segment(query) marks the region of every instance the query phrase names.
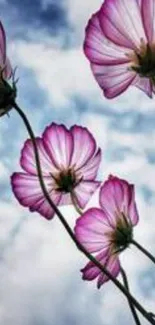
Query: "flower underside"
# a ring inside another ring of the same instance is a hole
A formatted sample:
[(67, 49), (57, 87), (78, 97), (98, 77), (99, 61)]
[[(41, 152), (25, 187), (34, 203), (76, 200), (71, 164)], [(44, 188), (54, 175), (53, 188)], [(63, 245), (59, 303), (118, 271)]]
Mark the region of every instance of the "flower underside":
[(15, 80), (15, 70), (13, 71), (11, 77), (12, 75), (12, 85), (11, 85), (7, 82), (3, 76), (4, 68), (2, 69), (0, 66), (0, 95), (1, 93), (0, 100), (0, 117), (6, 114), (12, 109), (13, 103), (17, 95), (17, 91), (16, 84), (18, 80), (19, 79)]
[(132, 226), (128, 221), (124, 214), (122, 212), (118, 220), (115, 231), (112, 232), (111, 237), (111, 242), (113, 246), (114, 252), (120, 252), (124, 250), (128, 247), (131, 242), (133, 235)]
[(79, 184), (80, 180), (77, 181), (77, 179), (74, 171), (70, 168), (71, 169), (61, 171), (58, 175), (54, 176), (52, 174), (52, 178), (55, 180), (56, 184), (56, 190), (60, 192), (64, 192), (67, 193), (72, 192), (72, 191), (75, 187), (75, 186)]
[(134, 65), (130, 68), (136, 72), (142, 77), (145, 77), (150, 78), (150, 79), (154, 85), (155, 83), (155, 46), (151, 46), (148, 44), (144, 45), (142, 42), (141, 50), (136, 52), (135, 53), (135, 65)]

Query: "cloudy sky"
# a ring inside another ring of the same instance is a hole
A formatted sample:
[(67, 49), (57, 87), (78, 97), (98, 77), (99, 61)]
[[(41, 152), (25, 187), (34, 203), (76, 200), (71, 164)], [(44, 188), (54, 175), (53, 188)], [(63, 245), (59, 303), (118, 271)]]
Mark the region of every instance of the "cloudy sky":
[[(101, 0), (84, 0), (0, 0), (0, 17), (7, 33), (8, 53), (13, 66), (17, 66), (18, 86), (18, 103), (25, 111), (30, 120), (37, 135), (41, 134), (47, 124), (53, 121), (71, 126), (76, 123), (88, 127), (93, 133), (103, 152), (103, 158), (99, 176), (103, 181), (110, 173), (125, 178), (136, 185), (136, 197), (141, 221), (135, 230), (135, 236), (137, 240), (155, 254), (155, 129), (155, 100), (147, 98), (140, 90), (133, 88), (129, 89), (125, 94), (114, 100), (106, 100), (103, 96), (91, 73), (89, 64), (84, 56), (82, 49), (85, 25), (91, 14), (99, 8)], [(27, 134), (19, 117), (12, 111), (9, 118), (4, 116), (0, 121), (0, 187), (1, 191), (0, 204), (0, 325), (7, 325), (108, 325), (125, 325), (131, 325), (133, 321), (126, 300), (113, 284), (109, 283), (97, 291), (95, 282), (91, 283), (81, 281), (80, 269), (85, 265), (86, 260), (75, 248), (73, 244), (56, 218), (50, 222), (45, 220), (36, 213), (30, 214), (28, 210), (20, 206), (12, 194), (10, 186), (10, 175), (15, 171), (19, 171), (19, 154)], [(155, 271), (153, 265), (139, 252), (132, 248), (120, 257), (130, 279), (132, 291), (148, 309), (154, 311), (155, 291)], [(64, 207), (62, 211), (73, 227), (77, 215), (73, 208)], [(90, 206), (96, 203), (95, 197), (90, 201)], [(142, 324), (148, 323), (142, 319)]]

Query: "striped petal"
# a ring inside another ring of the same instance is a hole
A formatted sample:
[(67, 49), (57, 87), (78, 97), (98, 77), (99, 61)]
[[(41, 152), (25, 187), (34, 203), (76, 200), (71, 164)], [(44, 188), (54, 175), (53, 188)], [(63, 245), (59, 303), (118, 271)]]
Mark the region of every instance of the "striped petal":
[[(21, 166), (24, 170), (30, 174), (35, 175), (37, 175), (36, 163), (32, 141), (28, 139), (25, 143), (21, 153), (21, 157), (20, 162)], [(50, 174), (59, 172), (58, 171), (58, 170), (53, 163), (46, 151), (44, 147), (44, 144), (41, 138), (36, 138), (36, 142), (38, 150), (41, 167), (43, 175), (49, 176)]]
[(106, 215), (101, 209), (95, 208), (91, 208), (84, 212), (82, 216), (76, 221), (75, 232), (77, 238), (84, 246), (89, 252), (93, 253), (102, 250), (102, 252), (109, 247), (110, 247), (110, 239), (109, 235), (112, 229), (110, 225)]
[(57, 169), (66, 169), (69, 167), (72, 156), (73, 148), (73, 141), (72, 137), (71, 132), (68, 131), (64, 125), (58, 125), (54, 123), (53, 123), (48, 127), (46, 128), (43, 134), (43, 138), (44, 146), (49, 156), (53, 162)]
[[(33, 175), (29, 175), (24, 173), (14, 173), (11, 178), (12, 189), (16, 197), (22, 206), (29, 207), (30, 212), (31, 211), (36, 211), (38, 212), (46, 218), (49, 219), (53, 218), (54, 212), (45, 198), (42, 192), (39, 181), (37, 176)], [(44, 177), (44, 182), (47, 190), (51, 197), (51, 198), (56, 205), (58, 204), (61, 198), (61, 193), (54, 191), (51, 177)]]
[(143, 25), (140, 8), (138, 1), (134, 0), (105, 0), (99, 12), (100, 25), (106, 37), (117, 45), (119, 45), (134, 50), (140, 46), (141, 40), (147, 41)]
[(79, 179), (81, 176), (83, 180), (94, 180), (96, 178), (98, 171), (99, 165), (101, 161), (101, 149), (98, 149), (98, 150), (95, 155), (90, 158), (86, 164), (80, 168), (75, 171), (79, 173)]
[(70, 130), (72, 134), (73, 138), (74, 148), (71, 161), (71, 166), (76, 166), (75, 168), (76, 170), (81, 168), (82, 167), (91, 159), (94, 154), (96, 150), (96, 144), (95, 140), (92, 135), (88, 130), (89, 129), (80, 126), (74, 125)]
[[(107, 265), (107, 269), (114, 278), (116, 278), (117, 277), (119, 273), (121, 268), (119, 259), (117, 255), (113, 255), (111, 256), (110, 257)], [(108, 276), (102, 273), (101, 273), (99, 277), (98, 278), (97, 284), (98, 290), (105, 282), (109, 281), (109, 280)]]
[(135, 71), (131, 71), (130, 72), (128, 63), (123, 63), (125, 64), (111, 65), (106, 65), (102, 66), (100, 65), (92, 64), (92, 70), (95, 77), (100, 86), (103, 90), (104, 91), (104, 95), (108, 98), (113, 98), (124, 92), (130, 85), (133, 81), (136, 75)]
[(152, 98), (152, 94), (153, 90), (152, 88), (152, 84), (149, 78), (144, 78), (143, 76), (143, 78), (138, 75), (137, 75), (135, 79), (133, 80), (132, 85), (135, 86), (140, 89), (144, 92), (151, 98)]
[(141, 5), (142, 15), (145, 31), (149, 42), (155, 42), (155, 1), (153, 0), (143, 0)]
[(103, 210), (107, 215), (108, 220), (109, 218), (109, 223), (114, 227), (116, 226), (118, 218), (120, 217), (120, 213), (122, 213), (128, 218), (132, 225), (135, 225), (138, 221), (138, 215), (136, 207), (135, 200), (134, 186), (125, 181), (114, 176), (109, 176), (109, 179), (105, 182), (101, 188), (100, 193), (100, 204)]
[(97, 13), (93, 15), (91, 19), (89, 20), (88, 25), (86, 29), (85, 41), (84, 44), (84, 50), (86, 55), (92, 63), (95, 63), (100, 65), (107, 64), (118, 64), (122, 63), (129, 62), (129, 59), (126, 54), (129, 52), (128, 49), (116, 45), (110, 41), (106, 38), (100, 25), (99, 17), (99, 13), (97, 11)]
[[(117, 255), (110, 255), (110, 254), (108, 250), (103, 253), (98, 254), (95, 258), (99, 261), (101, 265), (103, 265), (112, 276), (116, 278), (118, 275), (120, 271), (120, 263)], [(106, 282), (109, 280), (109, 277), (100, 270), (93, 262), (89, 262), (81, 271), (83, 274), (83, 280), (87, 280), (90, 281), (95, 279), (96, 277), (97, 279), (97, 285), (98, 289)]]
[(100, 185), (101, 183), (98, 181), (81, 181), (74, 189), (73, 191), (75, 199), (76, 200), (79, 207), (83, 209), (86, 205), (90, 199), (91, 197)]

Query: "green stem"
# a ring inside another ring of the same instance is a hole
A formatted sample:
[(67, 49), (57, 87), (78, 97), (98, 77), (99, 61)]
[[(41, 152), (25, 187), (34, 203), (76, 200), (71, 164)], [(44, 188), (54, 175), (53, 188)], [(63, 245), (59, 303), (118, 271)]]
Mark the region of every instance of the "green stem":
[(75, 210), (77, 211), (80, 216), (81, 214), (82, 216), (83, 212), (78, 205), (77, 202), (76, 198), (73, 192), (71, 192), (71, 197)]
[[(129, 298), (128, 300), (129, 306), (132, 314), (135, 321), (136, 325), (141, 325), (141, 323), (138, 316), (135, 308), (133, 304)], [(123, 280), (124, 285), (128, 291), (129, 293), (129, 286), (127, 277), (126, 273), (122, 267), (121, 269), (121, 273)]]
[(131, 243), (135, 246), (143, 253), (155, 264), (155, 257), (142, 246), (137, 242), (133, 239), (132, 238)]
[(71, 238), (74, 242), (78, 249), (92, 262), (109, 278), (126, 297), (131, 300), (134, 305), (139, 311), (143, 316), (146, 319), (152, 324), (155, 325), (155, 321), (152, 317), (141, 305), (128, 291), (121, 283), (121, 282), (114, 277), (112, 275), (109, 271), (94, 258), (77, 239), (74, 233), (70, 227), (60, 211), (51, 199), (44, 183), (41, 167), (40, 163), (39, 154), (34, 134), (30, 124), (25, 114), (20, 108), (15, 101), (14, 103), (13, 101), (12, 105), (15, 109), (22, 119), (26, 127), (30, 137), (33, 145), (36, 163), (37, 170), (41, 188), (44, 195), (51, 207), (55, 212), (57, 216), (65, 228)]

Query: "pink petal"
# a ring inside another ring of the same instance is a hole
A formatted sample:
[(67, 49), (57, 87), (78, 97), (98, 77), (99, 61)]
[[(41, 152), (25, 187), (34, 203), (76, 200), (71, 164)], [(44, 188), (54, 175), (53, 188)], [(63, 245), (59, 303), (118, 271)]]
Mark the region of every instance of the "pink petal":
[[(43, 197), (35, 203), (30, 209), (31, 212), (36, 211), (49, 220), (52, 219), (55, 213), (55, 212), (51, 207), (50, 205), (44, 197)], [(52, 192), (51, 193), (51, 198), (53, 202), (56, 206), (60, 204), (59, 203), (61, 198), (61, 193), (59, 193), (54, 191)]]
[(12, 73), (12, 68), (9, 60), (6, 55), (6, 38), (4, 29), (2, 24), (0, 21), (0, 65), (1, 69), (4, 69), (3, 73), (3, 77), (6, 79), (9, 79), (11, 77)]
[(155, 95), (155, 85), (152, 84), (152, 90)]
[(139, 48), (141, 40), (142, 39), (146, 41), (145, 31), (144, 31), (140, 8), (138, 1), (134, 0), (105, 0), (100, 10), (99, 14), (100, 24), (104, 34), (108, 39), (112, 41), (117, 45), (129, 48), (135, 50), (133, 49)]
[(4, 74), (3, 72), (4, 78), (9, 79), (11, 78), (12, 74), (12, 69), (10, 61), (7, 57), (5, 63), (5, 65)]
[(132, 225), (134, 226), (138, 223), (139, 219), (139, 217), (135, 201), (135, 195), (134, 186), (132, 185), (130, 185), (130, 189), (131, 195), (130, 193), (131, 200), (130, 198), (129, 206), (128, 215)]
[(72, 137), (73, 135), (74, 148), (71, 161), (71, 166), (76, 166), (75, 170), (76, 169), (80, 169), (82, 167), (91, 159), (94, 154), (96, 150), (96, 143), (92, 135), (88, 130), (89, 129), (85, 128), (76, 125), (71, 128)]
[(63, 169), (68, 168), (71, 160), (73, 148), (73, 141), (71, 133), (66, 128), (64, 125), (58, 125), (54, 123), (53, 123), (48, 127), (46, 128), (43, 134), (43, 140), (45, 148), (51, 159), (54, 163), (57, 168), (59, 169)]
[(6, 38), (4, 29), (2, 24), (0, 21), (0, 63), (1, 61), (0, 65), (1, 64), (3, 63), (4, 65), (6, 58)]
[[(21, 205), (28, 207), (31, 212), (36, 211), (43, 215), (45, 218), (50, 219), (54, 216), (54, 212), (44, 197), (37, 176), (25, 174), (23, 173), (14, 173), (11, 178), (12, 189), (16, 197)], [(57, 192), (53, 190), (53, 185), (51, 177), (44, 177), (44, 180), (46, 188), (51, 197), (51, 198), (56, 205), (58, 204), (61, 198), (61, 193)]]
[(142, 15), (145, 31), (149, 42), (151, 43), (155, 41), (155, 1), (153, 0), (143, 0), (141, 5)]
[(137, 75), (135, 79), (133, 80), (132, 85), (133, 85), (145, 92), (151, 99), (152, 97), (152, 93), (153, 89), (152, 88), (152, 84), (149, 78), (144, 78), (143, 76), (143, 78), (138, 75)]
[[(127, 218), (130, 223), (134, 226), (138, 223), (139, 217), (135, 201), (135, 194), (134, 185), (130, 184), (124, 180), (116, 178), (117, 177), (111, 177), (114, 178), (116, 182), (119, 181), (121, 182), (122, 189), (123, 193), (122, 204), (120, 199), (120, 211), (122, 211)], [(118, 188), (118, 185), (117, 186)], [(118, 199), (119, 201), (119, 198)]]
[(136, 0), (139, 6), (141, 7), (142, 0)]
[[(95, 264), (94, 263), (90, 261), (81, 271), (83, 273), (83, 277), (82, 275), (83, 280), (87, 280), (89, 281), (93, 280), (97, 277), (98, 277), (101, 272), (99, 268), (95, 266)], [(105, 262), (106, 264), (108, 257), (109, 259), (109, 252), (110, 251), (106, 250), (105, 251), (101, 253), (96, 256), (96, 260), (97, 260), (101, 263), (103, 264), (101, 265), (105, 265)]]
[(79, 179), (81, 176), (83, 180), (94, 180), (96, 178), (99, 166), (101, 159), (101, 149), (98, 149), (98, 150), (95, 155), (90, 158), (89, 160), (83, 167), (79, 168)]
[[(37, 172), (35, 159), (33, 145), (32, 146), (32, 141), (28, 139), (25, 143), (21, 153), (21, 160), (20, 158), (21, 167), (27, 172), (33, 175), (37, 175), (38, 174)], [(44, 147), (44, 144), (41, 138), (36, 138), (36, 142), (39, 154), (40, 162), (43, 175), (44, 175), (48, 176), (53, 173), (57, 173), (58, 171), (55, 166), (51, 160)]]
[(115, 226), (120, 215), (120, 213), (123, 213), (129, 220), (134, 226), (138, 220), (138, 216), (135, 203), (134, 187), (130, 184), (124, 180), (118, 178), (114, 176), (110, 176), (108, 180), (108, 181), (105, 182), (101, 188), (100, 193), (100, 204), (102, 208), (107, 214), (107, 216), (109, 219), (110, 224), (115, 227)]
[(121, 211), (123, 198), (123, 190), (121, 185), (117, 179), (108, 179), (103, 185), (100, 190), (100, 204), (104, 212), (106, 213), (109, 220), (110, 225), (114, 228), (117, 222), (117, 219)]
[(99, 86), (103, 89), (104, 93), (104, 95), (108, 98), (113, 98), (117, 96), (126, 90), (133, 81), (136, 75), (135, 71), (131, 71), (130, 72), (128, 63), (124, 63), (126, 64), (110, 65), (106, 65), (104, 66), (92, 64), (92, 70), (96, 79), (99, 84)]
[(76, 199), (78, 206), (83, 209), (86, 205), (90, 199), (91, 197), (99, 186), (100, 186), (100, 182), (96, 181), (81, 181), (74, 189), (74, 195)]
[(63, 195), (62, 193), (61, 199), (59, 203), (60, 207), (62, 205), (72, 205), (73, 204), (70, 193), (64, 193)]
[(76, 221), (75, 232), (77, 238), (89, 252), (93, 253), (94, 252), (98, 252), (98, 251), (107, 249), (110, 245), (110, 239), (109, 234), (110, 234), (112, 230), (110, 225), (109, 224), (106, 214), (100, 209), (96, 208), (92, 208), (83, 213), (83, 215)]
[[(120, 271), (120, 263), (117, 255), (111, 255), (108, 250), (104, 252), (99, 254), (95, 257), (109, 272), (112, 276), (116, 278), (118, 275)], [(108, 276), (107, 276), (102, 272), (101, 272), (99, 268), (95, 266), (93, 262), (89, 262), (85, 267), (85, 268), (81, 270), (83, 274), (83, 280), (87, 280), (89, 281), (93, 280), (98, 277), (97, 286), (99, 288), (106, 282), (109, 280)]]
[[(109, 260), (108, 263), (107, 268), (110, 273), (111, 273), (114, 278), (116, 278), (118, 275), (120, 271), (121, 265), (120, 267), (120, 262), (117, 255), (112, 255)], [(98, 278), (97, 287), (100, 288), (105, 282), (109, 281), (109, 278), (104, 274), (102, 272)]]
[(99, 13), (97, 12), (89, 21), (88, 25), (86, 29), (86, 35), (84, 45), (84, 50), (86, 55), (92, 63), (101, 64), (117, 64), (125, 62), (129, 62), (129, 59), (126, 54), (129, 51), (125, 48), (123, 48), (114, 44), (105, 38), (105, 36), (101, 28), (99, 20)]

